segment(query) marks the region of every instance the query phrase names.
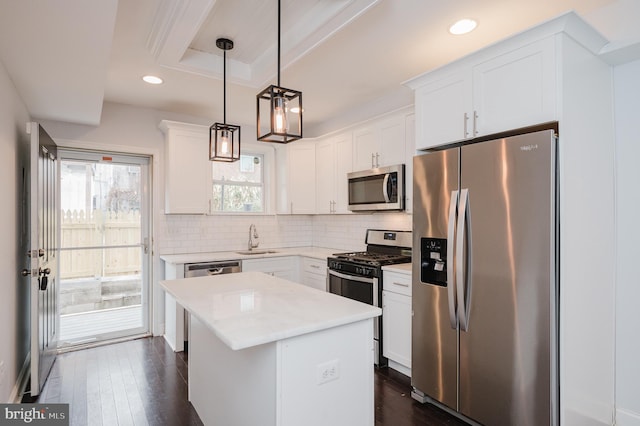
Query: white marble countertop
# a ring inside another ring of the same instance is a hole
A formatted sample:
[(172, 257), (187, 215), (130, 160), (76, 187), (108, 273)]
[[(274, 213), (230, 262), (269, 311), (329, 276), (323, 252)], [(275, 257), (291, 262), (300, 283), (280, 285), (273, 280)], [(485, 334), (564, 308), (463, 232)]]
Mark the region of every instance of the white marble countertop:
[(260, 252), (263, 250), (273, 251), (273, 253), (266, 253), (246, 255), (237, 253), (244, 250), (179, 254), (161, 255), (159, 258), (168, 263), (175, 264), (197, 263), (202, 262), (232, 260), (240, 259), (243, 260), (249, 259), (270, 258), (289, 256), (301, 256), (324, 260), (328, 257), (336, 253), (342, 253), (348, 251), (343, 249), (315, 247), (290, 247), (286, 248), (259, 248), (254, 250)]
[(387, 265), (382, 267), (383, 271), (387, 271), (399, 273), (407, 275), (411, 275), (412, 273), (412, 264), (410, 263), (405, 263), (401, 264)]
[(243, 273), (160, 281), (160, 285), (169, 293), (188, 311), (199, 319), (221, 340), (233, 350), (238, 350), (379, 316), (382, 312), (380, 308), (333, 294), (324, 292), (259, 272), (243, 272)]

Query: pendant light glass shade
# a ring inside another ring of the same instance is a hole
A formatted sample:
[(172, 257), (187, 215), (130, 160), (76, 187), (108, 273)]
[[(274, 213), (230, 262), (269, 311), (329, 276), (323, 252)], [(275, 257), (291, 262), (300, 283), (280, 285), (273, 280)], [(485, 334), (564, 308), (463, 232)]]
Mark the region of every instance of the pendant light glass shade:
[(240, 159), (240, 126), (228, 124), (226, 122), (226, 51), (233, 48), (233, 43), (230, 39), (221, 38), (216, 41), (216, 45), (224, 51), (223, 70), (223, 123), (215, 123), (210, 127), (209, 134), (209, 159), (213, 161), (233, 162)]
[(209, 148), (210, 152), (209, 158), (213, 161), (219, 161), (232, 162), (240, 159), (240, 126), (226, 124), (224, 123), (214, 123), (210, 128)]
[(278, 0), (278, 56), (277, 85), (271, 85), (262, 91), (257, 96), (257, 139), (261, 141), (281, 143), (287, 143), (303, 138), (302, 117), (302, 92), (281, 87), (280, 82), (280, 23), (281, 11), (280, 0)]
[(271, 142), (286, 143), (297, 140), (302, 138), (302, 92), (284, 88), (272, 84), (257, 95), (257, 133), (258, 140)]

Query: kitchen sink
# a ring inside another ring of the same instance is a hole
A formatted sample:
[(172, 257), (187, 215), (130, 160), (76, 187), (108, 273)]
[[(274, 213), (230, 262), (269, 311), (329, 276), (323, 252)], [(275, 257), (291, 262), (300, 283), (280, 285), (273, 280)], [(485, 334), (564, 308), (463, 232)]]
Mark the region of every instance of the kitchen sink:
[(271, 250), (250, 250), (252, 251), (247, 250), (245, 251), (236, 251), (237, 254), (246, 255), (255, 255), (266, 254), (277, 253), (277, 251)]

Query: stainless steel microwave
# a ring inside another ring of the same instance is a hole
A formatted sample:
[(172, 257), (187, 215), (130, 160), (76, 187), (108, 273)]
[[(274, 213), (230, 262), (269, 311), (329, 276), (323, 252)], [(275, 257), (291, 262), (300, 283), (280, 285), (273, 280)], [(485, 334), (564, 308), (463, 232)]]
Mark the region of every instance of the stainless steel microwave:
[(404, 164), (378, 168), (355, 172), (348, 173), (348, 209), (351, 211), (383, 211), (387, 210), (395, 211), (404, 210), (405, 206), (405, 168)]

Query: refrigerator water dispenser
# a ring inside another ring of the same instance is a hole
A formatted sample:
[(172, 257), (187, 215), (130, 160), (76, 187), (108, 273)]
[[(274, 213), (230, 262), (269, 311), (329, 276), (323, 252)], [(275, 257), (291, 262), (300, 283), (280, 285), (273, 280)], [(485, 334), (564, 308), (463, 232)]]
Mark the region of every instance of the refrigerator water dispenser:
[(447, 240), (439, 238), (421, 238), (421, 249), (420, 253), (421, 259), (421, 281), (424, 283), (442, 286), (447, 286)]

